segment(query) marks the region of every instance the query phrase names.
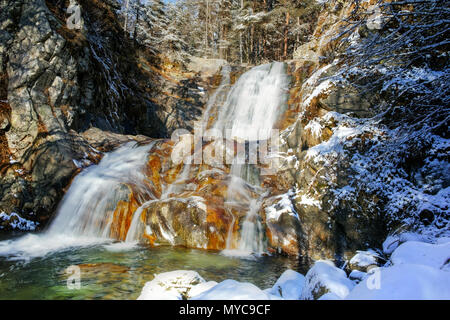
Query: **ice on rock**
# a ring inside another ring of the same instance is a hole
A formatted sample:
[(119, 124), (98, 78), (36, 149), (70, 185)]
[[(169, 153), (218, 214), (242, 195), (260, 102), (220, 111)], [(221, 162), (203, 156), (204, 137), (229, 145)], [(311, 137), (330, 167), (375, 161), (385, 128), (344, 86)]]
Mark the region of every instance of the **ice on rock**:
[(288, 300), (296, 300), (300, 299), (302, 291), (306, 281), (304, 276), (297, 272), (289, 269), (284, 272), (277, 281), (273, 287), (264, 291), (270, 294)]
[(353, 288), (355, 283), (348, 279), (345, 272), (335, 266), (333, 262), (329, 261), (321, 260), (316, 262), (306, 275), (306, 282), (301, 295), (301, 299), (310, 300), (316, 299), (322, 296), (326, 293), (332, 293), (341, 299), (346, 297)]
[[(197, 272), (193, 271), (178, 270), (155, 275), (155, 278), (151, 281), (146, 283), (138, 299), (139, 300), (181, 300), (190, 296), (190, 291), (198, 285), (206, 282)], [(193, 291), (198, 294), (200, 291), (198, 287)]]

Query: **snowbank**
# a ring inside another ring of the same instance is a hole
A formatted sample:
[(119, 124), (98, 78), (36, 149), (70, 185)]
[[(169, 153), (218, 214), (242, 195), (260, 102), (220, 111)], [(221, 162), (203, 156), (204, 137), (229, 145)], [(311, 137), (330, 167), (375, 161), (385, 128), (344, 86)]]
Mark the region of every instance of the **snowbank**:
[(352, 300), (412, 300), (435, 299), (450, 299), (450, 273), (424, 265), (402, 264), (386, 268), (379, 268), (379, 273), (366, 278), (354, 288), (346, 298)]
[[(275, 283), (273, 287), (263, 290), (250, 283), (244, 283), (229, 279), (219, 283), (212, 281), (206, 282), (196, 271), (175, 271), (156, 275), (154, 279), (145, 285), (138, 299), (179, 300), (183, 299), (202, 300), (273, 300), (277, 299), (296, 300), (340, 300), (344, 299), (357, 300), (437, 299), (442, 300), (450, 299), (450, 239), (446, 238), (436, 239), (435, 244), (417, 241), (407, 241), (396, 247), (386, 264), (382, 267), (376, 267), (380, 258), (374, 250), (358, 251), (349, 264), (351, 271), (348, 277), (345, 271), (335, 266), (333, 262), (324, 260), (317, 261), (305, 276), (293, 270), (286, 270)], [(420, 239), (417, 235), (410, 234), (399, 238), (403, 239)], [(364, 273), (357, 268), (372, 266), (374, 267)], [(386, 244), (393, 243), (388, 237)]]
[(301, 296), (302, 291), (306, 281), (305, 277), (299, 273), (289, 269), (282, 274), (273, 287), (265, 290), (264, 291), (269, 294), (288, 300), (299, 300)]
[(254, 285), (250, 283), (243, 283), (233, 280), (226, 280), (213, 287), (209, 290), (197, 296), (193, 297), (193, 300), (266, 300), (277, 299), (277, 297), (263, 291)]
[(345, 298), (353, 288), (355, 285), (352, 281), (348, 279), (346, 273), (342, 270), (336, 267), (333, 262), (329, 261), (321, 260), (316, 262), (306, 275), (306, 282), (301, 295), (301, 299), (309, 300), (316, 299), (327, 293), (331, 293), (340, 298)]
[[(405, 300), (416, 299), (450, 299), (450, 275), (448, 267), (450, 259), (450, 241), (443, 239), (436, 244), (414, 241), (407, 241), (397, 247), (392, 253), (389, 264), (393, 265), (373, 270), (372, 268), (371, 273), (363, 279), (347, 297), (347, 299), (377, 299), (396, 300), (401, 299)], [(388, 248), (387, 244), (393, 243), (394, 237), (388, 238), (383, 245)], [(414, 239), (418, 239), (418, 235), (408, 234), (407, 238)], [(397, 241), (401, 240), (401, 236)]]
[(439, 244), (432, 244), (414, 241), (410, 241), (402, 244), (394, 251), (391, 257), (391, 260), (394, 265), (405, 264), (417, 264), (432, 267), (440, 270), (450, 258), (450, 242)]

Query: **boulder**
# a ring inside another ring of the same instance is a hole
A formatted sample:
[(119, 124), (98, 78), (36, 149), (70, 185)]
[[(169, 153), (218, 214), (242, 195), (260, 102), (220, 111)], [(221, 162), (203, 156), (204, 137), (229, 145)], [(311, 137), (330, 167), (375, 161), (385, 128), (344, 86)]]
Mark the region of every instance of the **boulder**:
[(299, 300), (301, 296), (303, 288), (305, 284), (305, 277), (299, 273), (295, 271), (289, 269), (284, 272), (276, 282), (272, 288), (265, 290), (269, 294), (288, 300)]
[[(164, 200), (151, 201), (145, 208), (143, 213), (146, 222), (141, 231), (141, 235), (152, 244), (167, 244), (177, 246), (177, 245), (191, 248), (208, 249), (224, 249), (227, 236), (227, 228), (222, 228), (222, 225), (228, 225), (228, 221), (217, 220), (211, 218), (211, 214), (208, 210), (203, 198), (197, 197), (191, 197), (187, 198), (171, 198)], [(216, 241), (219, 237), (223, 241)]]
[(450, 260), (450, 242), (446, 242), (438, 244), (433, 244), (415, 241), (409, 241), (400, 245), (392, 254), (390, 259), (394, 265), (407, 264), (417, 264), (424, 265), (439, 269), (443, 268), (445, 264), (448, 264)]
[(352, 270), (358, 270), (364, 272), (366, 272), (372, 268), (377, 267), (378, 267), (379, 259), (380, 259), (377, 253), (372, 250), (368, 250), (366, 251), (357, 251), (357, 254), (353, 256), (349, 262), (349, 268)]
[(424, 265), (410, 264), (401, 264), (386, 268), (380, 268), (373, 274), (367, 277), (356, 286), (345, 298), (349, 300), (446, 300), (450, 299), (450, 278), (448, 272)]
[[(196, 271), (192, 271), (179, 270), (155, 275), (155, 278), (151, 281), (146, 283), (140, 295), (136, 300), (180, 300), (187, 299), (190, 295), (190, 291), (194, 289), (194, 294), (199, 294), (201, 291), (199, 285), (205, 284), (206, 282)], [(203, 287), (205, 290), (207, 287)]]
[(336, 267), (332, 261), (317, 261), (306, 275), (306, 281), (301, 294), (301, 299), (308, 300), (316, 300), (324, 295), (324, 294), (329, 293), (333, 294), (342, 299), (346, 297), (354, 287), (354, 283), (347, 278), (346, 274), (343, 270)]
[(276, 299), (277, 297), (269, 294), (263, 291), (254, 285), (250, 283), (243, 283), (233, 280), (226, 280), (221, 282), (210, 289), (197, 296), (193, 297), (192, 300), (267, 300)]

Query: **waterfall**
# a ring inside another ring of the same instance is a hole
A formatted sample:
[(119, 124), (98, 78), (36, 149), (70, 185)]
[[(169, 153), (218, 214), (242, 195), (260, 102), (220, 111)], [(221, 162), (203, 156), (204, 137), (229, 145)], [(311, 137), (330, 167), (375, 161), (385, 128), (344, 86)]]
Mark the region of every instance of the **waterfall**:
[[(270, 64), (262, 65), (254, 68), (242, 75), (230, 91), (224, 104), (220, 109), (216, 122), (213, 124), (213, 128), (225, 134), (228, 129), (231, 133), (231, 138), (248, 141), (266, 140), (271, 137), (271, 131), (281, 115), (285, 110), (287, 98), (287, 89), (289, 85), (289, 79), (285, 72), (285, 63), (276, 62)], [(254, 254), (259, 255), (265, 251), (264, 239), (264, 231), (258, 214), (262, 204), (262, 191), (258, 190), (261, 198), (253, 199), (248, 188), (259, 189), (259, 173), (255, 165), (249, 164), (242, 164), (242, 155), (238, 154), (231, 165), (227, 196), (225, 203), (231, 213), (232, 207), (247, 206), (247, 213), (243, 221), (237, 248), (234, 247), (232, 241), (235, 218), (232, 213), (232, 222), (228, 233), (227, 246), (223, 253), (227, 255), (246, 257)]]
[[(44, 233), (38, 235), (30, 234), (13, 241), (0, 241), (0, 255), (8, 255), (28, 257), (37, 256), (68, 247), (84, 245), (118, 237), (112, 234), (113, 224), (117, 220), (114, 213), (119, 202), (125, 203), (129, 201), (131, 190), (138, 209), (134, 212), (128, 212), (126, 218), (119, 218), (130, 223), (128, 227), (121, 227), (121, 239), (130, 242), (138, 241), (144, 227), (139, 218), (143, 211), (153, 202), (168, 198), (183, 191), (193, 169), (191, 165), (186, 164), (173, 183), (169, 185), (163, 185), (163, 193), (159, 200), (152, 192), (145, 172), (149, 153), (156, 142), (141, 146), (134, 142), (130, 142), (103, 157), (99, 164), (91, 166), (76, 176), (58, 208), (55, 218)], [(288, 80), (283, 63), (276, 62), (253, 68), (241, 76), (230, 90), (230, 66), (223, 67), (221, 84), (209, 100), (203, 116), (203, 126), (223, 131), (231, 129), (232, 137), (244, 141), (251, 141), (268, 139), (275, 124), (286, 107)], [(231, 166), (225, 204), (232, 216), (232, 221), (228, 235), (226, 252), (230, 254), (250, 255), (264, 253), (264, 233), (258, 213), (261, 207), (264, 191), (260, 187), (258, 167), (252, 164), (242, 164), (242, 154), (236, 156)], [(234, 245), (233, 232), (234, 225), (238, 218), (242, 226), (237, 245)], [(246, 212), (245, 216), (236, 217), (232, 212), (235, 208), (239, 212)]]
[(55, 219), (51, 224), (48, 231), (49, 234), (62, 233), (67, 235), (96, 237), (101, 238), (109, 238), (115, 205), (121, 200), (128, 200), (129, 188), (133, 188), (135, 194), (142, 198), (137, 200), (141, 203), (152, 198), (151, 194), (145, 184), (146, 177), (143, 169), (146, 163), (148, 153), (154, 143), (139, 147), (132, 141), (111, 153), (106, 154), (99, 164), (86, 169), (75, 178), (70, 188), (61, 203)]
[(155, 198), (146, 184), (146, 179), (143, 168), (146, 164), (149, 152), (154, 144), (154, 142), (144, 146), (139, 146), (134, 142), (130, 142), (112, 152), (105, 155), (99, 164), (90, 166), (75, 177), (68, 191), (64, 197), (57, 211), (54, 219), (47, 230), (40, 234), (28, 234), (14, 240), (0, 241), (0, 256), (8, 256), (12, 259), (29, 260), (30, 258), (43, 256), (50, 252), (59, 251), (69, 247), (85, 246), (107, 242), (112, 238), (110, 234), (114, 210), (120, 200), (128, 200), (130, 188), (133, 189), (137, 202), (142, 203)]
[(287, 98), (287, 92), (289, 85), (289, 78), (285, 72), (285, 64), (280, 62), (276, 62), (259, 66), (253, 68), (241, 76), (228, 95), (225, 103), (220, 109), (214, 128), (223, 132), (230, 129), (232, 138), (237, 138), (250, 141), (265, 140), (269, 138), (274, 125), (285, 109)]

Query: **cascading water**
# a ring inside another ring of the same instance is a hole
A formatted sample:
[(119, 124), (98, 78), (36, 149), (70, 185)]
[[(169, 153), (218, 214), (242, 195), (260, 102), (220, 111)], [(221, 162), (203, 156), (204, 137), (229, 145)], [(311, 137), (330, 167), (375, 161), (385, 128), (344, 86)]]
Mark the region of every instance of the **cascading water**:
[[(60, 250), (67, 247), (84, 245), (110, 239), (115, 207), (119, 201), (127, 201), (131, 189), (140, 208), (135, 211), (125, 238), (126, 242), (136, 241), (143, 226), (139, 220), (142, 211), (153, 201), (167, 200), (171, 195), (181, 192), (191, 170), (191, 166), (187, 164), (172, 185), (163, 186), (163, 195), (158, 199), (150, 190), (144, 168), (147, 162), (149, 153), (154, 143), (142, 146), (130, 142), (113, 152), (106, 154), (100, 163), (86, 169), (75, 178), (69, 190), (62, 201), (55, 218), (47, 231), (39, 235), (30, 234), (18, 239), (0, 242), (0, 255), (10, 255), (20, 258), (45, 255), (47, 252)], [(270, 138), (271, 130), (286, 106), (288, 81), (284, 63), (274, 63), (255, 67), (241, 76), (237, 83), (228, 91), (230, 84), (230, 68), (226, 65), (222, 70), (222, 82), (209, 101), (203, 117), (204, 128), (211, 128), (222, 131), (231, 130), (232, 137), (242, 141), (264, 140)], [(259, 173), (255, 165), (241, 163), (238, 155), (232, 165), (225, 204), (231, 210), (235, 208), (247, 213), (243, 220), (239, 241), (234, 245), (232, 229), (236, 220), (235, 216), (228, 236), (226, 253), (242, 255), (259, 254), (264, 252), (263, 231), (258, 213), (261, 206), (264, 191), (259, 186)]]
[(0, 255), (9, 256), (13, 259), (27, 259), (44, 255), (49, 252), (58, 251), (69, 247), (90, 245), (109, 240), (115, 205), (121, 200), (127, 199), (129, 192), (129, 187), (134, 189), (134, 194), (138, 197), (137, 201), (142, 203), (154, 197), (145, 183), (144, 167), (146, 163), (149, 150), (153, 147), (154, 142), (144, 146), (138, 146), (135, 142), (130, 142), (113, 152), (106, 154), (98, 165), (94, 165), (86, 169), (76, 177), (61, 203), (54, 219), (47, 230), (41, 234), (29, 234), (17, 239), (0, 242)]
[(112, 153), (106, 154), (99, 164), (88, 168), (75, 178), (68, 192), (62, 201), (55, 219), (49, 227), (48, 234), (55, 234), (62, 233), (67, 235), (96, 237), (101, 238), (109, 238), (113, 219), (114, 206), (121, 200), (127, 200), (129, 188), (133, 188), (135, 195), (141, 198), (136, 200), (141, 203), (154, 198), (145, 184), (146, 177), (143, 169), (146, 163), (148, 153), (155, 142), (140, 147), (133, 143), (128, 143)]
[(250, 141), (265, 140), (271, 137), (271, 131), (285, 108), (289, 83), (289, 79), (285, 71), (285, 64), (280, 62), (274, 62), (274, 63), (258, 66), (252, 69), (241, 76), (229, 93), (226, 101), (219, 111), (218, 117), (214, 124), (213, 128), (222, 131), (227, 130), (231, 130), (231, 138), (236, 138)]
[[(258, 66), (243, 74), (231, 90), (224, 105), (220, 108), (217, 120), (213, 125), (213, 129), (218, 130), (229, 138), (248, 141), (268, 140), (271, 136), (271, 131), (285, 109), (287, 96), (287, 89), (289, 85), (289, 79), (285, 72), (285, 63), (276, 62), (269, 64)], [(231, 238), (233, 234), (232, 229), (235, 222), (234, 214), (232, 218), (232, 223), (227, 241), (227, 249), (223, 252), (228, 255), (247, 256), (254, 254), (259, 255), (265, 251), (263, 239), (263, 230), (258, 213), (262, 203), (261, 199), (253, 199), (248, 190), (249, 184), (254, 190), (259, 183), (259, 172), (253, 164), (242, 164), (242, 155), (237, 155), (232, 164), (226, 202), (230, 211), (239, 201), (242, 205), (243, 200), (247, 208), (247, 213), (242, 224), (241, 234), (237, 247), (233, 247)]]

